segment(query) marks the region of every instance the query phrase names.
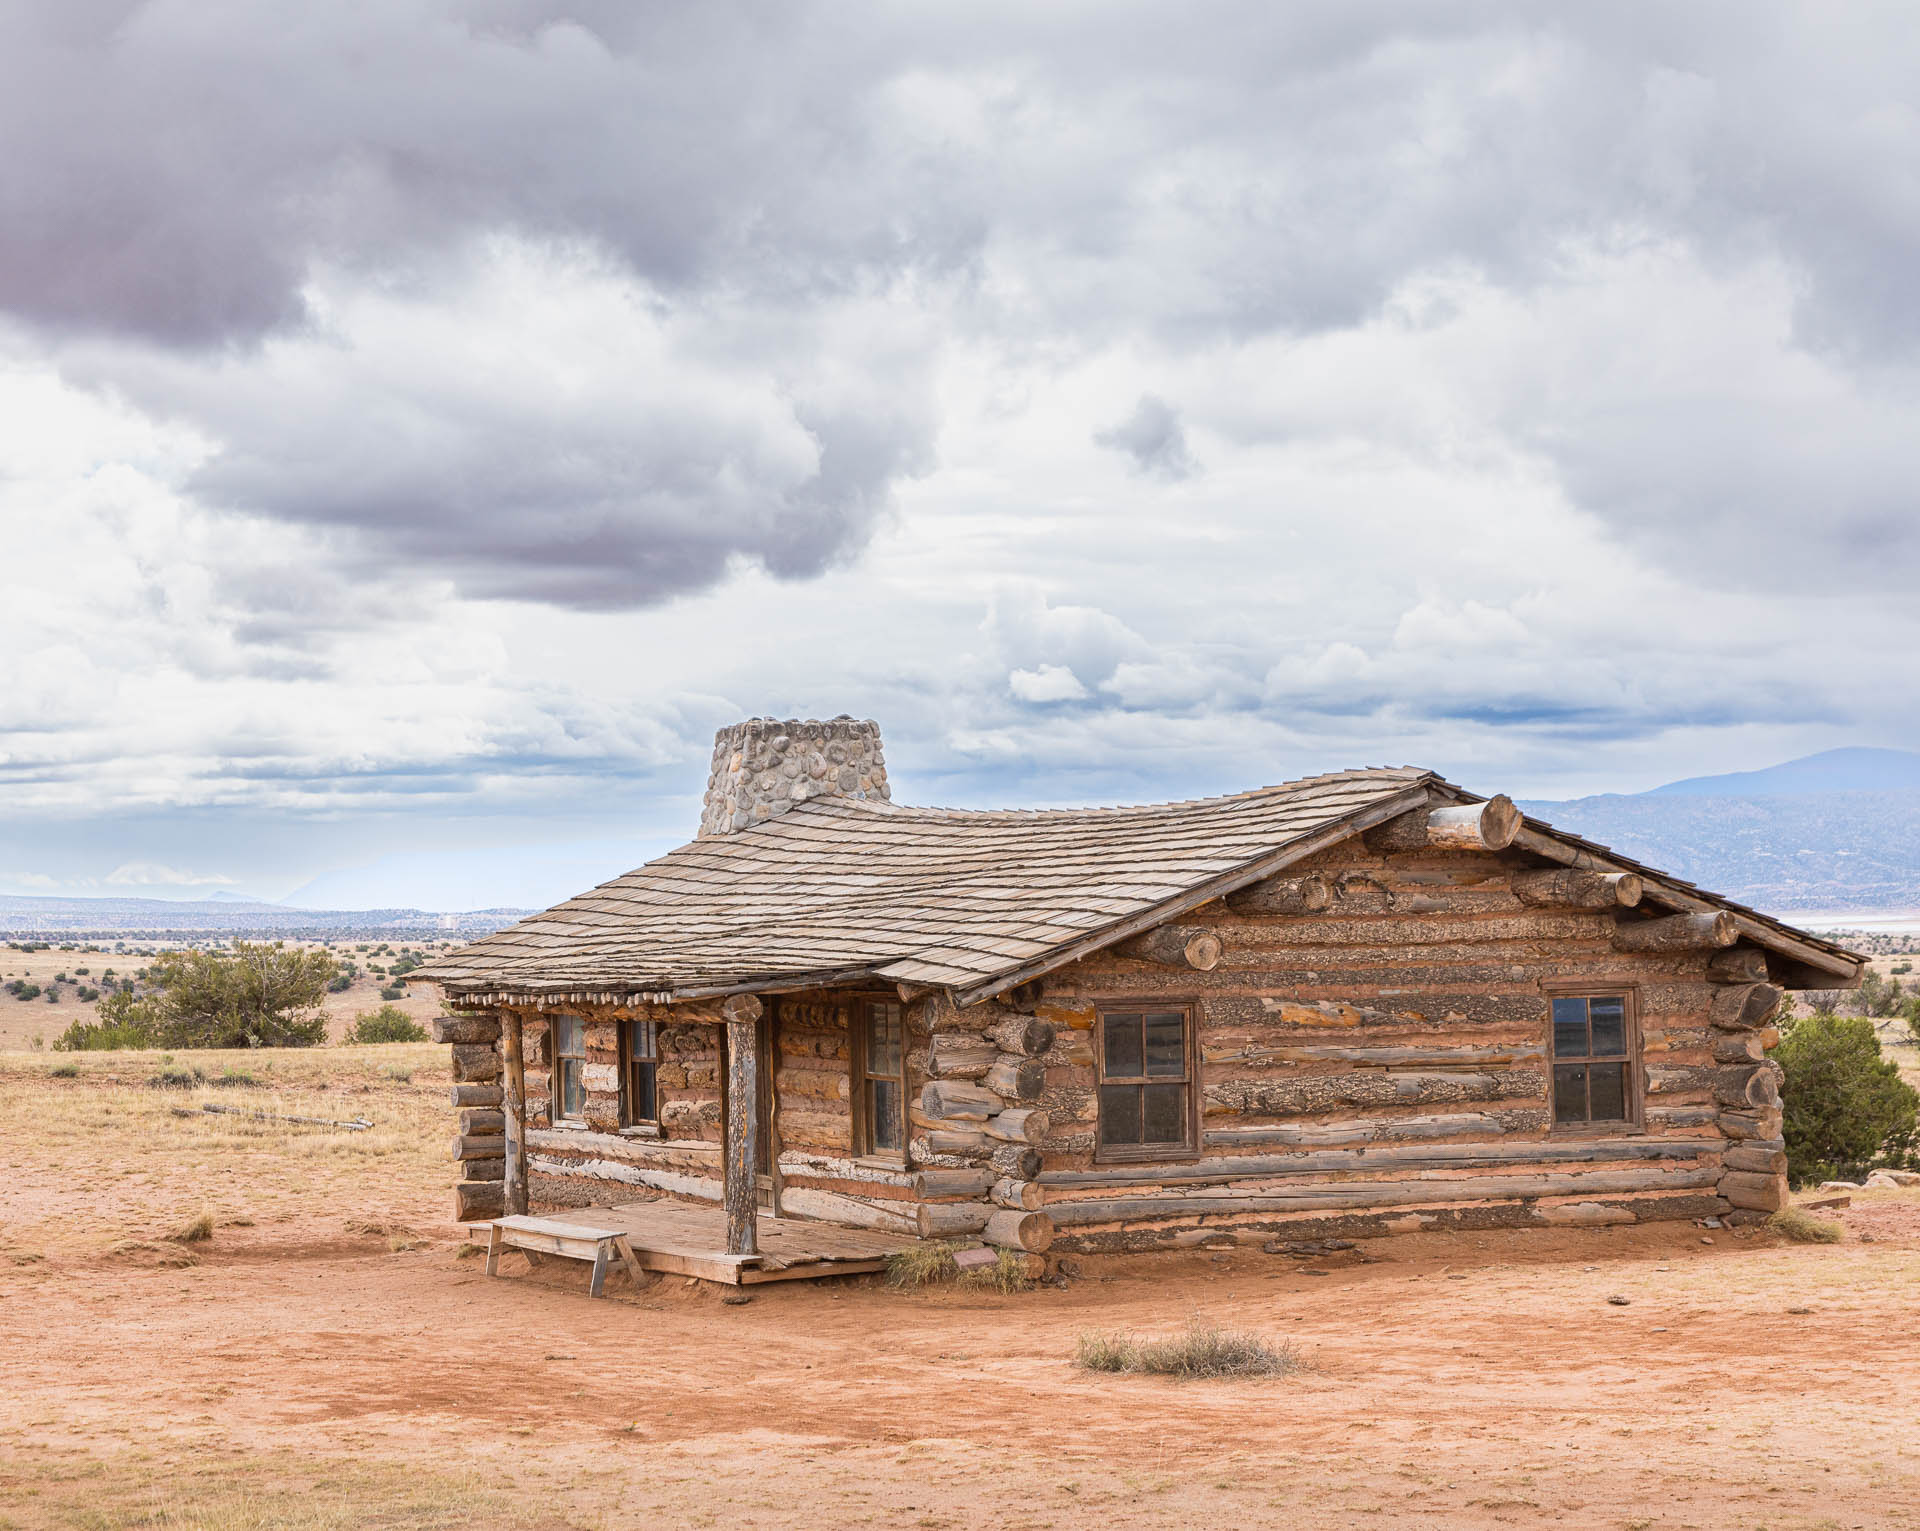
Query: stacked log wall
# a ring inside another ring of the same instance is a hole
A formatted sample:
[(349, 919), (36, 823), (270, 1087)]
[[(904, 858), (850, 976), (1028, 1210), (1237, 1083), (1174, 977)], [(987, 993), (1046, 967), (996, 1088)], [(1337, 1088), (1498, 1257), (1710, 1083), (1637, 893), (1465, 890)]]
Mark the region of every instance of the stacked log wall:
[[(1354, 839), (1288, 871), (1289, 886), (1234, 897), (987, 1002), (961, 1009), (936, 992), (905, 1006), (909, 1104), (906, 1166), (856, 1157), (849, 1028), (864, 994), (819, 991), (775, 1000), (772, 1131), (785, 1214), (945, 1237), (976, 1237), (1037, 1257), (1057, 1236), (1066, 1249), (1126, 1249), (1232, 1237), (1621, 1222), (1702, 1215), (1763, 1216), (1785, 1198), (1776, 1066), (1765, 1059), (1774, 1002), (1764, 953), (1646, 940), (1648, 912), (1543, 905), (1538, 869), (1523, 852), (1372, 848)], [(535, 1202), (578, 1205), (620, 1195), (621, 1188), (721, 1201), (721, 1027), (666, 1008), (586, 1011), (586, 1125), (550, 1122), (551, 1039), (545, 1013), (526, 1008), (523, 1018), (530, 1183)], [(1191, 1004), (1202, 1124), (1197, 1154), (1169, 1163), (1096, 1164), (1095, 1015), (1103, 1002)], [(1636, 994), (1642, 1119), (1629, 1130), (1553, 1130), (1549, 1096), (1551, 991), (1628, 989)], [(618, 1020), (650, 1016), (660, 1026), (659, 1136), (619, 1129)], [(455, 1047), (456, 1090), (486, 1089), (489, 1047)], [(481, 1118), (472, 1130), (470, 1181), (487, 1174)], [(464, 1205), (484, 1205), (485, 1188), (461, 1192)]]
[[(574, 1207), (657, 1194), (717, 1204), (723, 1200), (723, 1029), (709, 1020), (683, 1020), (673, 1007), (565, 1007), (584, 1019), (586, 1099), (581, 1123), (555, 1122), (551, 1113), (553, 1053), (549, 1011), (521, 1007), (530, 1201), (537, 1207)], [(768, 1127), (776, 1140), (782, 1214), (901, 1231), (915, 1230), (911, 1173), (854, 1158), (848, 1024), (854, 999), (838, 993), (779, 996), (773, 1030), (772, 1081), (774, 1108)], [(619, 1022), (651, 1018), (657, 1026), (657, 1131), (621, 1126)], [(471, 1217), (499, 1215), (485, 1193), (456, 1195)], [(498, 1048), (498, 1018), (492, 1020), (490, 1051)]]
[(505, 1130), (499, 1047), (501, 1027), (498, 1017), (486, 1014), (447, 1015), (434, 1020), (432, 1034), (436, 1042), (451, 1044), (452, 1102), (457, 1115), (451, 1155), (459, 1170), (453, 1193), (453, 1219), (462, 1222), (498, 1217), (504, 1212)]
[[(1515, 896), (1510, 879), (1530, 865), (1519, 853), (1418, 851), (1375, 854), (1353, 840), (1289, 871), (1291, 878), (1319, 874), (1332, 892), (1324, 910), (1285, 915), (1239, 914), (1218, 903), (1183, 917), (1182, 928), (1218, 937), (1218, 960), (1206, 971), (1105, 951), (1044, 978), (1031, 1012), (1057, 1029), (1035, 1106), (1049, 1119), (1035, 1185), (1065, 1249), (1118, 1249), (1193, 1242), (1224, 1230), (1235, 1235), (1615, 1222), (1767, 1210), (1785, 1189), (1773, 1171), (1779, 1130), (1761, 1032), (1723, 1027), (1731, 990), (1709, 973), (1711, 950), (1616, 951), (1614, 912), (1532, 907)], [(1193, 1005), (1202, 1125), (1198, 1156), (1166, 1164), (1096, 1164), (1095, 1016), (1099, 1004), (1157, 999)], [(1549, 990), (1567, 985), (1637, 993), (1644, 1117), (1634, 1129), (1553, 1129), (1549, 1092)], [(1770, 1009), (1766, 987), (1746, 986), (1745, 1012)], [(1753, 1153), (1731, 1153), (1738, 1134), (1751, 1133)]]

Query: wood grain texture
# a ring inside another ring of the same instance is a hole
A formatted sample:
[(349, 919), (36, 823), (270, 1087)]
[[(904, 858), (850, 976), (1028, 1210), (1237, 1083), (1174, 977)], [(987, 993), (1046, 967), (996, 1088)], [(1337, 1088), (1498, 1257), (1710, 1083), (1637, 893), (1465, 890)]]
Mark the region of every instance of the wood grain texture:
[(727, 1251), (738, 1256), (757, 1253), (756, 1221), (758, 1208), (756, 1167), (758, 1154), (759, 1046), (757, 1019), (761, 1009), (756, 1001), (750, 1010), (743, 1006), (738, 1018), (730, 1017), (727, 1029), (728, 1085), (726, 1103), (724, 1202), (727, 1220)]

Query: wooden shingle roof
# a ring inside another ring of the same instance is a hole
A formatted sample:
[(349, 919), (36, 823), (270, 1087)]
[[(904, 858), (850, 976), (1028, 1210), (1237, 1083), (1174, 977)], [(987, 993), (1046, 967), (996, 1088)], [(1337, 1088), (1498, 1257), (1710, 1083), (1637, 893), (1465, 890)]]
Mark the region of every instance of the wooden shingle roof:
[(976, 994), (1019, 982), (1029, 968), (1107, 945), (1424, 801), (1437, 777), (1412, 767), (1341, 772), (1224, 797), (1135, 807), (1029, 811), (927, 809), (840, 798), (815, 799), (741, 833), (694, 841), (623, 876), (439, 959), (420, 972), (454, 999), (572, 994), (657, 1000), (875, 978)]
[[(664, 1002), (739, 992), (768, 992), (873, 980), (949, 989), (962, 1004), (986, 997), (1248, 885), (1349, 836), (1425, 803), (1481, 801), (1426, 770), (1404, 767), (1346, 771), (1217, 798), (1144, 806), (1058, 810), (948, 810), (842, 798), (815, 799), (741, 832), (697, 840), (592, 890), (447, 955), (418, 971), (458, 1004), (547, 999)], [(1522, 846), (1564, 863), (1644, 873), (1649, 901), (1676, 909), (1722, 908), (1733, 913), (1744, 936), (1805, 965), (1824, 982), (1856, 982), (1861, 959), (1843, 948), (1532, 819)]]

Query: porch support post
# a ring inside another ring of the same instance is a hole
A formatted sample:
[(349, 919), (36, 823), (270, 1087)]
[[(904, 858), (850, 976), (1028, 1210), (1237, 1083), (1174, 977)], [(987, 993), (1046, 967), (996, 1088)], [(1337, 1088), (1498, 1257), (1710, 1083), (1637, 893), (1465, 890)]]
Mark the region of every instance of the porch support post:
[(752, 995), (734, 995), (723, 1003), (720, 1010), (727, 1026), (728, 1057), (727, 1112), (724, 1130), (724, 1203), (727, 1216), (727, 1252), (732, 1255), (757, 1254), (757, 1133), (760, 1065), (758, 1020), (763, 1012), (762, 1003)]
[(525, 1097), (522, 1017), (517, 1011), (509, 1010), (503, 1013), (501, 1038), (502, 1058), (502, 1097), (505, 1144), (503, 1177), (505, 1210), (508, 1215), (526, 1215), (528, 1208), (525, 1120)]

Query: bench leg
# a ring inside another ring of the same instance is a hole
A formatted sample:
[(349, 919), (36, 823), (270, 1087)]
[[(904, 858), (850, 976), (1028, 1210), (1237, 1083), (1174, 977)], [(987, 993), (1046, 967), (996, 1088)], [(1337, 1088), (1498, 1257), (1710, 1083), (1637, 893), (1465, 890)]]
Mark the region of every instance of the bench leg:
[(643, 1273), (628, 1239), (624, 1235), (614, 1241), (616, 1249), (622, 1260), (631, 1282), (636, 1291), (643, 1287)]
[(590, 1285), (590, 1296), (597, 1298), (602, 1296), (606, 1276), (610, 1261), (610, 1241), (602, 1239), (597, 1246)]
[(485, 1266), (485, 1274), (491, 1277), (497, 1275), (499, 1258), (502, 1245), (502, 1229), (496, 1224), (489, 1227)]

